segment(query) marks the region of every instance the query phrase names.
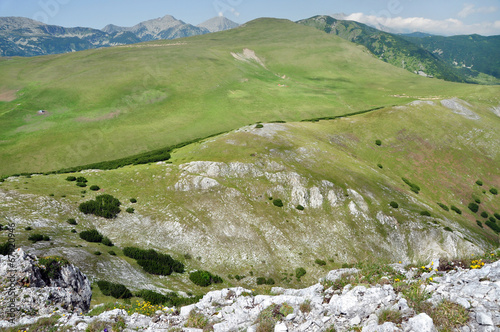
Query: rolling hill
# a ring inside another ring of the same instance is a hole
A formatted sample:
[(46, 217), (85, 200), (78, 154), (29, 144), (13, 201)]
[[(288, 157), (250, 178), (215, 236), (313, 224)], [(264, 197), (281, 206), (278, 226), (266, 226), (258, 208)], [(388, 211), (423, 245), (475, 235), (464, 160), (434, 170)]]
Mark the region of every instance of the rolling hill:
[(308, 27), (284, 20), (261, 19), (228, 31), (170, 41), (160, 41), (59, 55), (30, 58), (0, 59), (0, 97), (0, 141), (1, 175), (25, 172), (43, 172), (119, 158), (161, 148), (226, 131), (259, 121), (297, 121), (313, 118), (338, 116), (390, 105), (400, 105), (421, 97), (449, 98), (459, 96), (482, 100), (498, 95), (498, 87), (466, 85), (426, 79), (380, 61), (357, 45)]
[[(318, 29), (364, 46), (378, 58), (393, 65), (424, 76), (429, 76), (456, 82), (464, 82), (494, 84), (500, 83), (494, 71), (498, 65), (493, 54), (498, 54), (497, 50), (500, 45), (497, 37), (467, 36), (455, 36), (451, 37), (431, 36), (423, 34), (398, 35), (382, 31), (355, 21), (338, 20), (329, 16), (316, 16), (311, 18), (298, 21), (298, 23), (314, 27)], [(474, 68), (465, 68), (470, 65), (475, 65)]]

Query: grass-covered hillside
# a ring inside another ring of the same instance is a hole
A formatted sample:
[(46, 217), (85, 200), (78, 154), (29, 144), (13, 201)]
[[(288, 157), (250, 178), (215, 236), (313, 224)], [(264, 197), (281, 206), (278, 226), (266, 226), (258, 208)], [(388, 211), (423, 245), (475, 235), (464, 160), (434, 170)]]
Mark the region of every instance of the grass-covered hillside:
[[(123, 283), (132, 289), (153, 288), (201, 292), (207, 288), (195, 286), (190, 280), (187, 272), (202, 269), (222, 277), (224, 281), (219, 287), (237, 285), (256, 287), (259, 278), (272, 279), (276, 284), (299, 286), (316, 280), (329, 269), (364, 260), (403, 261), (408, 263), (435, 257), (467, 257), (498, 247), (498, 229), (500, 213), (500, 152), (499, 115), (494, 106), (499, 104), (498, 96), (479, 94), (466, 99), (442, 99), (426, 100), (333, 120), (253, 124), (173, 151), (171, 161), (106, 170), (89, 170), (76, 173), (11, 177), (0, 184), (0, 213), (2, 219), (16, 222), (16, 244), (40, 255), (62, 255), (96, 280), (101, 279)], [(145, 273), (135, 260), (124, 256), (123, 248), (129, 246), (158, 250), (185, 264), (185, 272), (162, 277)], [(104, 194), (109, 194), (121, 201), (116, 219), (108, 219), (80, 212), (79, 205)], [(114, 243), (114, 247), (84, 241), (79, 234), (94, 228)], [(51, 239), (33, 244), (27, 239), (36, 232)], [(295, 275), (300, 267), (307, 273), (299, 280)], [(7, 234), (0, 234), (3, 242)]]
[(233, 30), (172, 41), (161, 41), (67, 54), (29, 58), (0, 58), (0, 176), (26, 172), (43, 172), (120, 158), (235, 129), (257, 121), (297, 121), (310, 118), (335, 116), (385, 106), (402, 104), (419, 97), (443, 97), (467, 96), (478, 101), (499, 94), (499, 88), (450, 83), (418, 76), (380, 61), (358, 46), (315, 29), (283, 20), (260, 19)]

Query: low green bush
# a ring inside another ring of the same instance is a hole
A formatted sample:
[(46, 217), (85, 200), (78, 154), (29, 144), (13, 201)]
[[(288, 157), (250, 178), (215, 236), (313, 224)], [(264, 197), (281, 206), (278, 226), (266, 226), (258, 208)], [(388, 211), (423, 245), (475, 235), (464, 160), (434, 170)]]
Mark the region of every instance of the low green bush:
[(126, 211), (127, 213), (131, 213), (131, 214), (135, 212), (135, 209), (131, 207), (127, 208)]
[(265, 127), (263, 125), (259, 123), (260, 124), (258, 124), (254, 127), (258, 129)]
[(97, 191), (101, 189), (100, 188), (98, 185), (91, 185), (89, 189), (93, 191)]
[(111, 240), (107, 237), (103, 237), (101, 241), (101, 243), (107, 246), (111, 246), (110, 247), (114, 246), (114, 245)]
[(322, 266), (326, 265), (326, 261), (320, 259), (316, 259), (315, 262), (317, 264), (321, 266)]
[(429, 211), (423, 210), (425, 211), (421, 211), (420, 214), (422, 216), (429, 216), (430, 218), (431, 214)]
[(450, 227), (446, 226), (448, 227), (444, 227), (444, 230), (451, 232), (453, 232), (453, 231)]
[(224, 281), (219, 276), (213, 275), (209, 272), (207, 271), (199, 270), (191, 273), (190, 272), (189, 278), (193, 283), (197, 285), (202, 287), (206, 287), (212, 284), (213, 283), (221, 283)]
[(413, 183), (409, 180), (406, 178), (402, 177), (403, 182), (404, 182), (409, 186), (411, 191), (416, 192), (414, 193), (419, 194), (420, 189), (421, 190), (419, 186)]
[(14, 249), (15, 248), (13, 244), (8, 242), (6, 242), (0, 245), (0, 255), (4, 255), (5, 256), (9, 255), (13, 253)]
[(476, 220), (477, 225), (482, 228), (484, 228), (482, 222), (478, 220)]
[(494, 213), (495, 218), (499, 220), (500, 220), (500, 214), (498, 213)]
[(256, 281), (257, 285), (261, 285), (266, 284), (266, 278), (262, 277), (257, 277)]
[(443, 210), (448, 211), (449, 211), (448, 205), (447, 207), (445, 204), (441, 203), (437, 203), (439, 207), (440, 206)]
[(283, 207), (283, 203), (281, 199), (274, 199), (273, 201), (273, 205), (279, 207)]
[(379, 163), (379, 164), (376, 165), (381, 169), (383, 169), (383, 165)]
[(50, 237), (37, 233), (35, 234), (33, 234), (28, 237), (28, 240), (32, 241), (34, 243), (41, 241), (50, 241)]
[(495, 223), (490, 221), (491, 220), (488, 220), (484, 223), (494, 231), (497, 233), (500, 233), (500, 227), (499, 225)]
[(81, 176), (76, 178), (76, 182), (80, 182), (85, 183), (89, 181), (84, 177)]
[(77, 233), (76, 229), (72, 229), (71, 232), (72, 233)]
[(67, 223), (71, 225), (77, 225), (77, 221), (73, 218), (69, 218), (68, 220), (67, 218)]
[(381, 146), (382, 145), (382, 141), (378, 139), (376, 141), (375, 139), (375, 143), (377, 146)]
[(135, 198), (131, 198), (130, 201), (132, 203), (137, 203), (137, 199)]
[(295, 275), (298, 280), (306, 274), (306, 270), (304, 268), (300, 267), (295, 270)]
[(32, 229), (32, 227), (28, 226), (26, 227), (25, 228), (26, 231), (31, 231)]
[(469, 210), (470, 210), (474, 213), (477, 213), (479, 209), (479, 207), (476, 203), (472, 202), (471, 203), (470, 202), (468, 206)]
[(135, 259), (140, 266), (147, 272), (152, 274), (161, 275), (169, 275), (173, 272), (182, 273), (184, 272), (184, 266), (181, 262), (174, 259), (169, 255), (159, 253), (152, 249), (148, 250), (145, 250), (134, 247), (125, 247), (123, 250), (124, 255), (131, 258)]
[(108, 282), (108, 281), (101, 280), (97, 282), (99, 288), (103, 294), (107, 296), (111, 296), (117, 299), (124, 299), (131, 298), (132, 294), (128, 288), (122, 284)]
[(299, 204), (299, 205), (296, 206), (296, 209), (302, 211), (304, 210), (304, 206), (303, 206)]
[(487, 219), (490, 219), (488, 220), (494, 223), (496, 223), (496, 221), (495, 217), (491, 216)]
[(102, 253), (100, 251), (96, 251), (95, 250), (94, 255), (100, 256)]
[(399, 206), (397, 202), (391, 201), (390, 204), (391, 207), (397, 209)]
[(116, 253), (113, 251), (108, 251), (109, 254), (113, 256), (116, 256)]
[(482, 186), (483, 184), (484, 183), (480, 180), (478, 180), (475, 182), (478, 186)]
[(91, 229), (93, 230), (89, 230), (83, 231), (79, 234), (80, 238), (88, 242), (90, 242), (97, 243), (102, 241), (103, 237), (103, 235), (99, 233), (96, 229)]
[(497, 195), (498, 194), (498, 190), (495, 188), (491, 188), (489, 189), (490, 193), (492, 193), (493, 195)]
[(66, 181), (76, 181), (76, 177), (74, 176), (68, 176), (66, 179)]
[(52, 256), (48, 257), (38, 257), (38, 264), (41, 266), (40, 271), (42, 275), (43, 279), (55, 279), (60, 275), (60, 271), (63, 266), (70, 264), (69, 261), (62, 257), (58, 256)]
[(452, 210), (458, 214), (460, 214), (461, 216), (462, 212), (460, 209), (453, 205), (451, 205), (450, 208)]
[(79, 187), (85, 187), (88, 185), (84, 182), (78, 182), (75, 184)]
[(481, 217), (485, 218), (489, 218), (487, 217), (489, 216), (487, 212), (484, 211), (480, 213)]

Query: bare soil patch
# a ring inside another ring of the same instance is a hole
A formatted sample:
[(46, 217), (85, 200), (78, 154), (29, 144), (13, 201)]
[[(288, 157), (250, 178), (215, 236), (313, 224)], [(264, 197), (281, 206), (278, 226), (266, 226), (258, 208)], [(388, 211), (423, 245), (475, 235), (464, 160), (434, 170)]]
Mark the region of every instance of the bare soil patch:
[(16, 95), (17, 90), (13, 90), (1, 91), (0, 89), (0, 101), (7, 102), (9, 102), (14, 100), (17, 98)]
[(102, 121), (112, 119), (118, 116), (121, 112), (120, 110), (117, 110), (104, 115), (103, 115), (99, 117), (93, 118), (80, 117), (76, 119), (76, 121), (81, 122), (91, 122)]

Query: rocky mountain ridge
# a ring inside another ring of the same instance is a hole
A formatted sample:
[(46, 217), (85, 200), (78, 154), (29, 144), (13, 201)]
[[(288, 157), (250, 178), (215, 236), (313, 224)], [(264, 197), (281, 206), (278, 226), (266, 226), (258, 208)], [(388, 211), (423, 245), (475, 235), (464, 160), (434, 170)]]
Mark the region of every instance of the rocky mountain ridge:
[[(402, 281), (389, 274), (371, 285), (367, 278), (368, 284), (341, 284), (361, 271), (357, 269), (347, 268), (331, 271), (317, 283), (305, 289), (287, 289), (273, 286), (269, 295), (258, 295), (252, 290), (239, 287), (208, 292), (199, 302), (178, 309), (165, 307), (150, 317), (118, 308), (93, 317), (80, 315), (60, 306), (37, 304), (59, 314), (55, 326), (57, 330), (84, 331), (115, 327), (118, 322), (124, 331), (204, 331), (208, 330), (219, 331), (350, 331), (354, 329), (366, 332), (435, 332), (444, 323), (459, 331), (500, 331), (500, 260), (486, 265), (480, 260), (473, 261), (473, 265), (467, 268), (457, 267), (447, 270), (450, 263), (435, 259), (423, 267), (407, 267), (397, 263), (391, 265), (392, 272), (400, 274)], [(438, 319), (437, 310), (461, 310), (461, 318), (447, 316), (444, 322)], [(27, 327), (43, 317), (49, 317), (52, 313), (42, 316), (26, 316), (17, 322)], [(403, 290), (402, 285), (412, 285), (417, 292), (424, 295), (418, 301)], [(19, 250), (13, 255), (22, 261), (34, 263)], [(386, 319), (386, 312), (392, 312), (398, 319)], [(6, 328), (15, 326), (0, 320), (0, 326)], [(491, 253), (492, 258), (499, 256), (500, 252)]]
[(71, 52), (104, 47), (132, 44), (140, 42), (163, 39), (174, 39), (230, 29), (239, 25), (225, 18), (217, 17), (195, 26), (176, 19), (172, 16), (167, 15), (163, 17), (142, 22), (132, 27), (122, 27), (110, 24), (101, 30), (91, 28), (79, 27), (69, 28), (53, 25), (48, 25), (28, 18), (18, 17), (0, 17), (0, 56), (31, 56)]

